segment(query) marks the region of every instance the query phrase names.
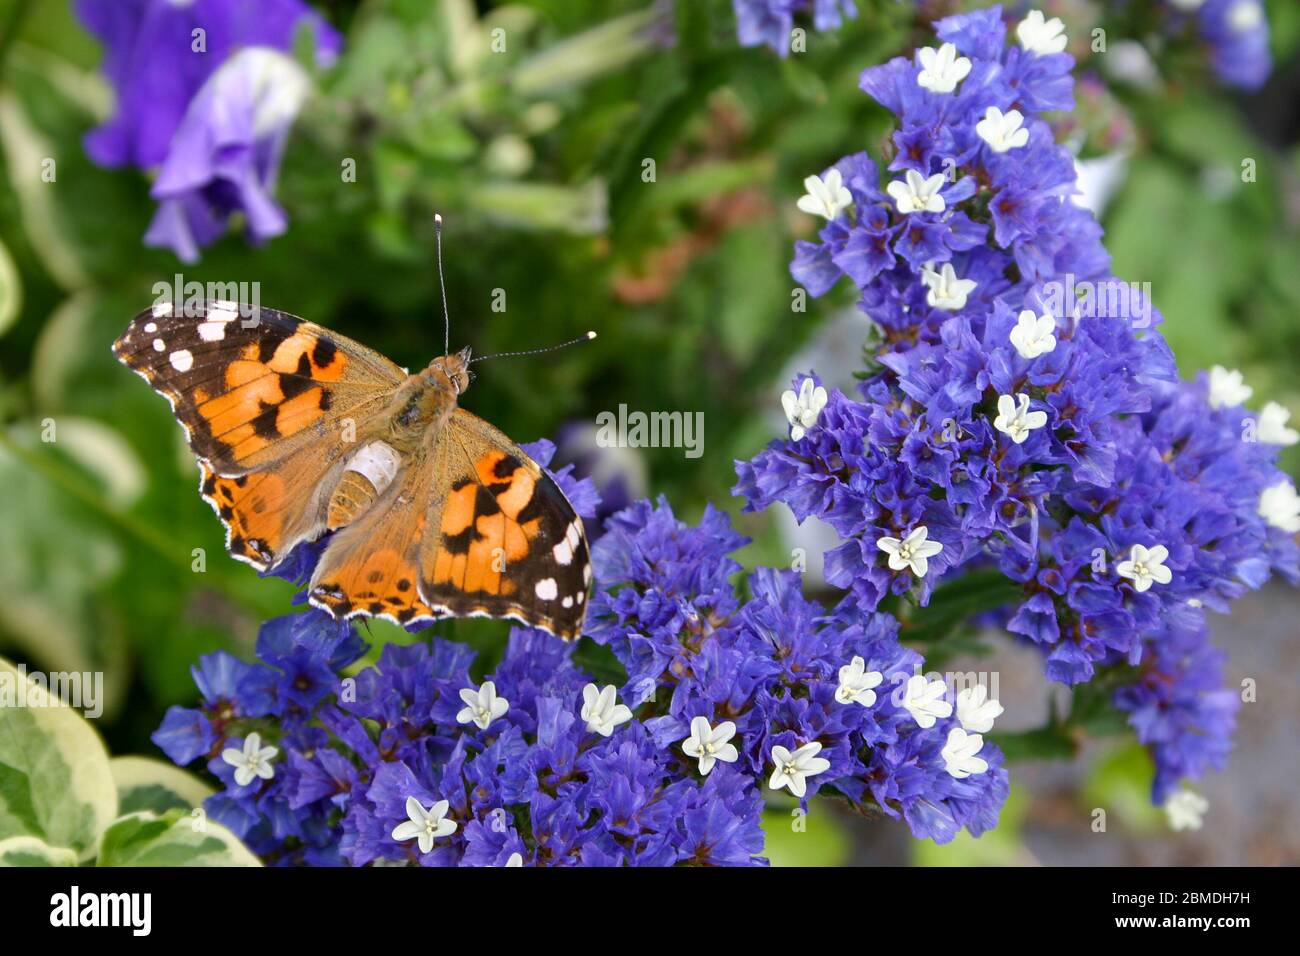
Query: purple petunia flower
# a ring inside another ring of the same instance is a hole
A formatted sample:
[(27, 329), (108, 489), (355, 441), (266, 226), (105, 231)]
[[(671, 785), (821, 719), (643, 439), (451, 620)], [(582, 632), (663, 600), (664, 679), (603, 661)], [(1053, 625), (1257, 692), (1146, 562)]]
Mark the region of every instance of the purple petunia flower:
[(342, 43), (336, 32), (299, 0), (194, 0), (185, 4), (161, 0), (81, 0), (75, 5), (79, 18), (106, 46), (104, 69), (117, 94), (115, 116), (87, 136), (86, 148), (93, 161), (111, 167), (130, 165), (159, 171), (151, 193), (161, 204), (146, 236), (146, 244), (171, 248), (185, 262), (197, 260), (199, 248), (223, 234), (231, 212), (245, 213), (250, 237), (256, 242), (283, 233), (288, 221), (272, 195), (287, 133), (311, 86), (306, 73), (287, 55), (300, 29), (313, 30), (317, 61), (328, 65), (336, 56)]

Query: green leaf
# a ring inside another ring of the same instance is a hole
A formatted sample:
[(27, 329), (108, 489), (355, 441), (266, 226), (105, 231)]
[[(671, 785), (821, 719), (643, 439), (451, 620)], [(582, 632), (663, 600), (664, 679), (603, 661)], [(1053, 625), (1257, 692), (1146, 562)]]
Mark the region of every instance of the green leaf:
[(261, 862), (225, 827), (202, 816), (192, 818), (180, 810), (173, 810), (161, 815), (146, 811), (129, 814), (115, 821), (104, 835), (97, 865), (116, 867), (155, 866), (258, 867)]
[(0, 335), (3, 335), (16, 320), (22, 303), (22, 287), (19, 275), (5, 244), (0, 240)]
[(156, 759), (134, 756), (114, 757), (109, 763), (117, 789), (120, 813), (124, 814), (145, 811), (157, 813), (178, 809), (188, 813), (203, 806), (204, 800), (215, 791), (198, 778), (173, 765)]
[(844, 865), (848, 858), (850, 842), (842, 824), (825, 801), (814, 801), (805, 815), (794, 807), (787, 811), (771, 808), (764, 812), (762, 824), (765, 836), (764, 854), (773, 866), (832, 867)]
[(68, 848), (52, 847), (35, 837), (27, 836), (16, 836), (8, 839), (0, 840), (0, 867), (75, 867), (77, 863), (77, 854)]
[(994, 568), (965, 573), (954, 580), (943, 583), (934, 592), (928, 605), (917, 609), (903, 622), (900, 639), (911, 642), (930, 643), (941, 640), (953, 633), (959, 626), (975, 616), (1002, 607), (1015, 601), (1022, 595), (1022, 587)]
[(8, 661), (0, 658), (0, 841), (17, 836), (33, 836), (55, 847), (71, 849), (82, 859), (93, 856), (98, 838), (117, 813), (117, 796), (106, 750), (90, 724), (73, 709), (52, 696)]

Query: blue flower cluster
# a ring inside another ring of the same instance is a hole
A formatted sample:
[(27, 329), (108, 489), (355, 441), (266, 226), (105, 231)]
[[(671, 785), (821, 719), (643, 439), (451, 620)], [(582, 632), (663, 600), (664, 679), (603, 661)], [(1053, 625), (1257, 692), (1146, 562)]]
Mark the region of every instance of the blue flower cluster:
[(878, 332), (870, 373), (852, 396), (831, 389), (813, 424), (801, 417), (791, 435), (738, 467), (737, 491), (754, 511), (784, 501), (800, 521), (813, 515), (835, 527), (843, 542), (826, 555), (826, 578), (865, 614), (888, 596), (914, 592), (923, 606), (940, 578), (989, 563), (1023, 587), (1023, 599), (1002, 616), (1007, 628), (1042, 647), (1049, 677), (1072, 685), (1129, 667), (1137, 680), (1116, 698), (1156, 757), (1158, 801), (1178, 778), (1219, 765), (1230, 744), (1233, 709), (1220, 690), (1219, 661), (1205, 645), (1204, 611), (1217, 610), (1276, 571), (1297, 579), (1296, 529), (1264, 506), (1265, 491), (1283, 482), (1273, 446), (1253, 438), (1255, 421), (1232, 396), (1216, 395), (1211, 382), (1179, 383), (1171, 354), (1155, 328), (1161, 319), (1141, 289), (1113, 277), (1095, 219), (1071, 201), (1075, 185), (1070, 154), (1055, 143), (1041, 112), (1071, 107), (1070, 57), (1052, 47), (1041, 16), (1008, 48), (998, 8), (939, 20), (940, 48), (865, 70), (861, 87), (900, 118), (884, 175), (865, 153), (847, 157), (809, 185), (828, 219), (817, 242), (798, 243), (791, 273), (816, 296), (847, 275), (860, 292), (859, 307)]
[(812, 25), (818, 32), (840, 28), (844, 18), (856, 18), (857, 10), (853, 0), (732, 0), (737, 23), (737, 33), (740, 44), (748, 47), (765, 45), (784, 57), (791, 52), (792, 36), (796, 16), (811, 14)]
[(331, 63), (341, 48), (340, 36), (301, 0), (194, 0), (188, 4), (164, 0), (76, 0), (76, 15), (105, 46), (104, 72), (116, 91), (116, 114), (86, 137), (86, 151), (95, 162), (108, 167), (134, 166), (157, 172), (150, 192), (160, 205), (145, 237), (146, 245), (170, 248), (185, 262), (197, 261), (200, 248), (222, 236), (233, 213), (244, 213), (250, 238), (258, 242), (284, 232), (288, 220), (272, 196), (288, 132), (309, 89), (307, 75), (289, 55), (300, 29), (311, 29), (318, 61)]
[[(472, 650), (448, 641), (386, 646), (373, 665), (357, 666), (367, 649), (351, 627), (315, 609), (269, 621), (260, 631), (255, 664), (220, 653), (203, 658), (193, 672), (203, 700), (198, 708), (172, 707), (153, 739), (178, 765), (204, 759), (225, 790), (207, 800), (207, 810), (270, 862), (311, 864), (570, 865), (762, 864), (763, 785), (786, 787), (804, 802), (819, 790), (906, 820), (913, 833), (947, 843), (962, 827), (977, 835), (994, 826), (1009, 785), (999, 749), (987, 740), (976, 748), (983, 768), (954, 772), (950, 744), (962, 718), (942, 714), (921, 726), (900, 689), (922, 668), (920, 655), (899, 646), (894, 619), (849, 608), (831, 615), (802, 596), (797, 573), (759, 570), (749, 579), (750, 600), (741, 601), (731, 580), (740, 569), (730, 555), (745, 543), (723, 514), (710, 509), (695, 528), (678, 520), (665, 503), (640, 502), (611, 517), (593, 552), (597, 583), (588, 625), (588, 636), (609, 649), (628, 676), (621, 686), (600, 689), (574, 659), (575, 649), (544, 633), (515, 627), (502, 661), (478, 680)], [(580, 512), (596, 506), (592, 486), (561, 471), (555, 476)], [(881, 693), (842, 685), (855, 660)]]

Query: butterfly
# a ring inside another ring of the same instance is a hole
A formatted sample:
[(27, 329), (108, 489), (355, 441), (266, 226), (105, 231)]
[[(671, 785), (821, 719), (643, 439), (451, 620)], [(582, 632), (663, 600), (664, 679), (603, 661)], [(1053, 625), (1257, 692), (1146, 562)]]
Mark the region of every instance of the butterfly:
[(331, 534), (306, 587), (309, 602), (336, 617), (373, 616), (408, 626), (449, 616), (508, 618), (571, 641), (581, 634), (592, 572), (583, 522), (554, 480), (505, 434), (457, 404), (470, 383), (470, 349), (440, 356), (414, 375), (360, 343), (284, 312), (215, 300), (161, 303), (135, 317), (113, 347), (116, 356), (167, 398), (199, 462), (201, 496), (213, 506), (224, 526), (229, 554), (264, 572), (282, 563), (298, 544)]

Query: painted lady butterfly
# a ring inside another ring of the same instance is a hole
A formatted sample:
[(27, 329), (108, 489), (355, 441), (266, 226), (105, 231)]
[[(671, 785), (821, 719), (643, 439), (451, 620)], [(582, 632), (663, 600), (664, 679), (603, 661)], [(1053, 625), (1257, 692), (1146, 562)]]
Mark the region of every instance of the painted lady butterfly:
[(376, 616), (406, 625), (447, 616), (505, 617), (574, 640), (582, 630), (592, 573), (583, 523), (552, 478), (502, 432), (457, 405), (469, 382), (470, 349), (439, 357), (414, 375), (351, 339), (279, 311), (260, 309), (255, 324), (234, 302), (208, 301), (200, 307), (160, 305), (135, 317), (114, 346), (115, 355), (168, 399), (200, 463), (202, 496), (213, 505), (226, 528), (229, 554), (263, 571), (280, 563), (297, 544), (333, 532), (308, 584), (309, 601), (337, 617)]

